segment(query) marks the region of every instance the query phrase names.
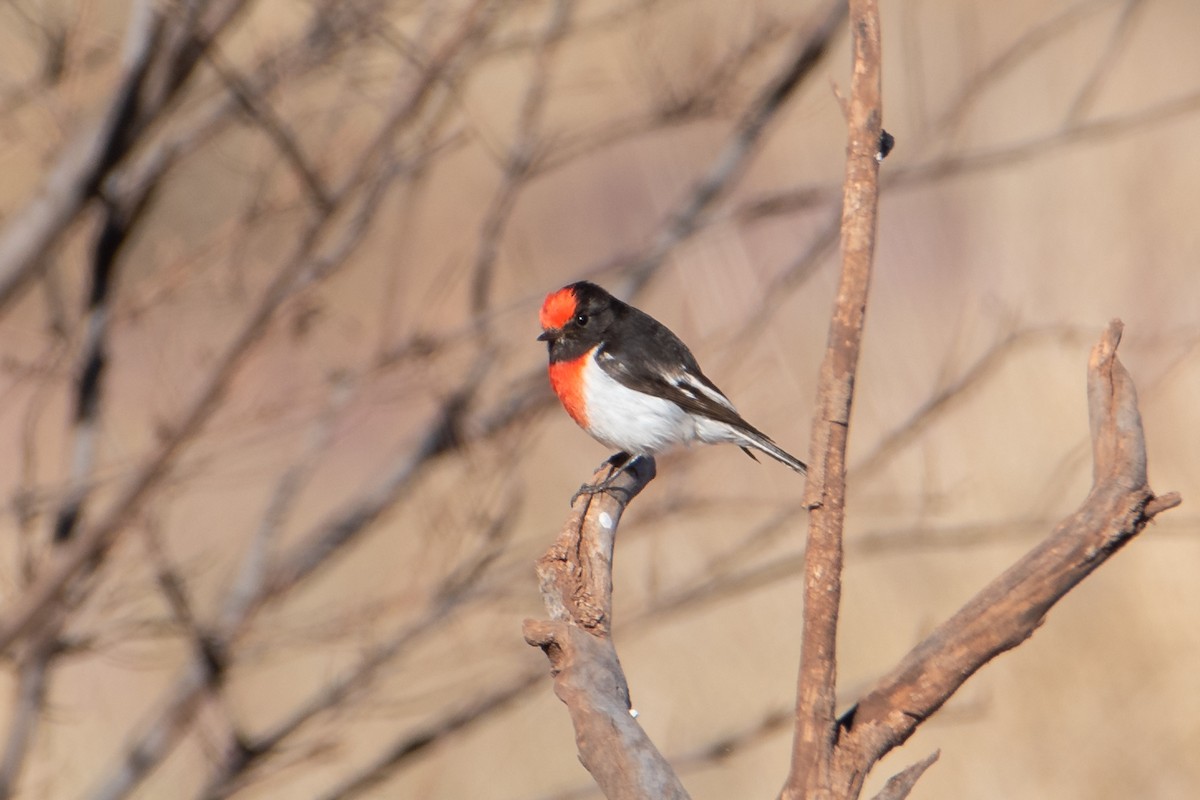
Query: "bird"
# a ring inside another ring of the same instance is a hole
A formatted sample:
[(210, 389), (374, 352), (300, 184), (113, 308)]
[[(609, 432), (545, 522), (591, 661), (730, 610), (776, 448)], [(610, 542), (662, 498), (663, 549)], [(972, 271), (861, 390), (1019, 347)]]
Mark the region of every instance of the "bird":
[(755, 461), (754, 450), (765, 454), (803, 475), (807, 472), (806, 464), (777, 445), (772, 439), (746, 421), (723, 392), (705, 375), (691, 351), (670, 329), (646, 313), (618, 299), (593, 282), (579, 281), (547, 294), (538, 316), (542, 332), (536, 339), (547, 343), (549, 383), (569, 416), (597, 441), (619, 451), (610, 461), (617, 469), (603, 483), (582, 487), (579, 494), (600, 492), (638, 457), (653, 456), (694, 442), (736, 444)]

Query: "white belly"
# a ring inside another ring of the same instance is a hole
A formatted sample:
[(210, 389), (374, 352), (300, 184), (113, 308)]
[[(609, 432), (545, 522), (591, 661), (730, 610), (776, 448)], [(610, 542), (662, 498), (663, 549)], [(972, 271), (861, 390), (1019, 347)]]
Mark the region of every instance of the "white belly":
[(736, 440), (725, 425), (708, 420), (696, 420), (673, 402), (627, 388), (611, 377), (598, 365), (592, 364), (585, 372), (584, 387), (589, 433), (600, 442), (633, 455), (650, 455), (660, 453), (675, 446), (696, 441), (712, 443)]

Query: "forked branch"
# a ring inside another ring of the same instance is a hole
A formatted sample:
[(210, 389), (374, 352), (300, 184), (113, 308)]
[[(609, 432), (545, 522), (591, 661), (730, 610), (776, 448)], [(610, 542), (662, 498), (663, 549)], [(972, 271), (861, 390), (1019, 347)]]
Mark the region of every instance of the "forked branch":
[(1178, 493), (1156, 496), (1148, 486), (1145, 444), (1135, 385), (1115, 353), (1124, 326), (1114, 319), (1092, 351), (1088, 371), (1088, 399), (1093, 452), (1093, 486), (1082, 506), (1059, 524), (1049, 536), (987, 586), (915, 648), (841, 719), (842, 731), (835, 750), (833, 768), (835, 797), (857, 797), (867, 771), (877, 760), (904, 741), (987, 661), (1027, 640), (1042, 623), (1053, 605), (1145, 527), (1154, 516), (1181, 503)]
[[(835, 718), (837, 617), (840, 603), (846, 443), (873, 254), (878, 180), (876, 154), (881, 128), (879, 23), (877, 0), (850, 0), (850, 15), (854, 41), (854, 74), (847, 111), (850, 134), (842, 220), (843, 270), (823, 364), (810, 453), (812, 466), (805, 501), (811, 513), (805, 568), (805, 609), (792, 764), (781, 798), (858, 798), (871, 768), (888, 752), (902, 743), (987, 661), (1029, 639), (1055, 603), (1147, 525), (1154, 516), (1181, 503), (1176, 493), (1156, 497), (1148, 485), (1144, 439), (1134, 383), (1116, 355), (1123, 325), (1113, 320), (1092, 352), (1087, 376), (1094, 464), (1093, 486), (1080, 509), (918, 645), (847, 713)], [(543, 596), (552, 621), (525, 623), (525, 640), (543, 649), (550, 660), (557, 694), (570, 709), (582, 761), (608, 798), (683, 798), (687, 796), (672, 770), (630, 714), (629, 690), (610, 638), (613, 542), (619, 516), (627, 503), (653, 476), (653, 461), (622, 476), (617, 493), (586, 497), (577, 504), (560, 537), (537, 564)], [(895, 776), (877, 797), (901, 800), (937, 757), (936, 752)]]

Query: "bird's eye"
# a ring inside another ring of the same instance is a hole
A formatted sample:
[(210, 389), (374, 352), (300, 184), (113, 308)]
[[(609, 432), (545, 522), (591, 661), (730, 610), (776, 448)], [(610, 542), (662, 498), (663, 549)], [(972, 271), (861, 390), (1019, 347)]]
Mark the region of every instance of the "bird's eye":
[(577, 314), (574, 319), (575, 324), (581, 327), (586, 327), (589, 321), (589, 316), (585, 314)]

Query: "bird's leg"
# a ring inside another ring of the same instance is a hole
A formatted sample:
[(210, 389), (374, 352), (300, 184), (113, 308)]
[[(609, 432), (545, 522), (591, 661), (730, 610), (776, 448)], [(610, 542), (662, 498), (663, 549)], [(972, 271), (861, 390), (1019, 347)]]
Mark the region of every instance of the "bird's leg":
[(619, 475), (634, 464), (640, 456), (633, 456), (623, 451), (612, 455), (607, 461), (611, 471), (605, 479), (595, 484), (583, 484), (571, 498), (570, 505), (574, 505), (575, 501), (582, 495), (592, 495), (602, 493), (611, 489), (613, 483)]

